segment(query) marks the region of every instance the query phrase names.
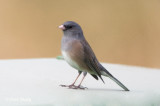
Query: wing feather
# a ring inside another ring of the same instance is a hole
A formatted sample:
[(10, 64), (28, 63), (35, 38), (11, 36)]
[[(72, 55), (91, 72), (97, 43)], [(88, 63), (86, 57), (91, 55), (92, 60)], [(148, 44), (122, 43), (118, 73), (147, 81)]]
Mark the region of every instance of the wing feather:
[(94, 72), (92, 73), (94, 73), (99, 76), (102, 81), (104, 82), (104, 81), (101, 76), (101, 70), (99, 66), (100, 66), (100, 64), (97, 59), (93, 51), (90, 46), (86, 40), (84, 40), (80, 43), (83, 44), (84, 53), (85, 59), (84, 57), (85, 61), (84, 59), (86, 65), (87, 65), (90, 70)]

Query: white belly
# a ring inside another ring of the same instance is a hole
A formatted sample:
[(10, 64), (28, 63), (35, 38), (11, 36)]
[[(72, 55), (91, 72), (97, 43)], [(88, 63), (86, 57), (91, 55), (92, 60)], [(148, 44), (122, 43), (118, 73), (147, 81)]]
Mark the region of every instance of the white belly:
[(67, 63), (69, 64), (74, 68), (78, 70), (81, 70), (78, 64), (70, 58), (70, 56), (64, 51), (62, 51), (62, 54)]

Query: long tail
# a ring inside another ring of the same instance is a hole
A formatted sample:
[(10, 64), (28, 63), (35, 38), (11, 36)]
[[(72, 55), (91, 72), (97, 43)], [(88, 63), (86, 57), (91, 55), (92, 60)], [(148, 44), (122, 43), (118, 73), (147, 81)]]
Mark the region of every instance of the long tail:
[(120, 81), (113, 76), (104, 68), (102, 74), (103, 75), (108, 77), (114, 81), (115, 82), (126, 91), (129, 91), (129, 89), (123, 85)]
[(121, 87), (126, 91), (128, 91), (130, 90), (126, 87), (118, 80), (116, 78), (112, 76), (113, 77), (108, 77), (114, 81)]

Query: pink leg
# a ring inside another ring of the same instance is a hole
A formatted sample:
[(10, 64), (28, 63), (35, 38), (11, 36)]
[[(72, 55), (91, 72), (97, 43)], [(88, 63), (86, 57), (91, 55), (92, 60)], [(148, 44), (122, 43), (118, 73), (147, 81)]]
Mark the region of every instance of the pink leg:
[(74, 85), (81, 74), (81, 73), (80, 71), (74, 82), (70, 85), (61, 85), (59, 86), (64, 87), (75, 88), (77, 86)]
[(86, 73), (85, 73), (79, 85), (72, 89), (87, 89), (87, 87), (85, 87), (81, 86), (82, 83), (86, 75)]

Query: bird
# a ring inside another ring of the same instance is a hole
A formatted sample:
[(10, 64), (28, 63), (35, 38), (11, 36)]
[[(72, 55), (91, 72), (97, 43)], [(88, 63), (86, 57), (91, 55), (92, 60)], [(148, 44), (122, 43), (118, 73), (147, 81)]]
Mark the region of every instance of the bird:
[[(102, 75), (107, 77), (114, 81), (116, 83), (122, 88), (126, 91), (129, 91), (129, 89), (125, 86), (117, 79), (105, 68), (102, 66), (96, 57), (91, 47), (85, 38), (81, 26), (77, 23), (73, 21), (67, 21), (65, 22), (58, 27), (62, 30), (63, 34), (61, 42), (61, 52), (64, 59), (69, 65), (77, 70), (78, 70), (78, 75), (74, 81), (71, 85), (61, 85), (59, 86), (66, 87), (73, 89), (86, 89), (86, 87), (84, 87), (81, 85), (83, 81), (87, 74), (88, 73), (92, 76), (97, 80), (100, 78), (103, 82), (104, 83), (105, 83), (102, 77)], [(83, 72), (83, 77), (78, 86), (75, 85), (76, 82), (79, 77)]]

